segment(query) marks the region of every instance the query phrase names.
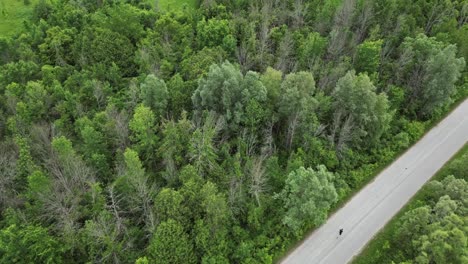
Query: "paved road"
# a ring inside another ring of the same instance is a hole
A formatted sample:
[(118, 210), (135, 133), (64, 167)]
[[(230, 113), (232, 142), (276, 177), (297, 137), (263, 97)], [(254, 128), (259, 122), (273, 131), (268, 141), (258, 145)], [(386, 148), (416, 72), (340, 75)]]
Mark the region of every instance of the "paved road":
[[(326, 223), (316, 230), (299, 246), (281, 262), (294, 264), (307, 263), (336, 264), (347, 263), (362, 250), (365, 245), (408, 201), (422, 186), (427, 181), (468, 141), (468, 98), (448, 116), (428, 133), (416, 144), (377, 176), (375, 180), (369, 184), (357, 194), (343, 207), (330, 217)], [(343, 235), (339, 237), (338, 232), (340, 228), (344, 229)]]

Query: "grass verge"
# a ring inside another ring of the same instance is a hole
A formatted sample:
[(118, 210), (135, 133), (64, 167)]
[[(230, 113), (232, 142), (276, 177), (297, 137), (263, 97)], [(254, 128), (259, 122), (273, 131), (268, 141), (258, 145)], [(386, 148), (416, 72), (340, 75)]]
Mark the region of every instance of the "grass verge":
[(22, 29), (23, 25), (23, 21), (29, 20), (33, 10), (33, 7), (37, 0), (30, 0), (28, 5), (25, 4), (28, 0), (25, 1), (21, 0), (0, 0), (0, 37), (7, 37), (12, 35), (18, 32)]
[(183, 10), (184, 6), (188, 6), (186, 7), (190, 9), (195, 9), (198, 1), (196, 0), (160, 0), (159, 2), (159, 6), (162, 10), (166, 11), (175, 10)]

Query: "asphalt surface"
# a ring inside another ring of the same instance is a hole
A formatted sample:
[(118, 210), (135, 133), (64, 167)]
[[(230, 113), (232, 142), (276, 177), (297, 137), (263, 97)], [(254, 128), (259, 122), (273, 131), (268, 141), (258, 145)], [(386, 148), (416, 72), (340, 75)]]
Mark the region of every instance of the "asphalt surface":
[[(338, 264), (350, 262), (372, 238), (408, 201), (468, 140), (468, 98), (412, 147), (376, 177), (373, 182), (367, 185), (348, 202), (328, 219), (326, 223), (316, 230), (300, 245), (284, 259), (281, 263), (305, 263)], [(337, 235), (342, 227), (344, 232), (341, 236)]]

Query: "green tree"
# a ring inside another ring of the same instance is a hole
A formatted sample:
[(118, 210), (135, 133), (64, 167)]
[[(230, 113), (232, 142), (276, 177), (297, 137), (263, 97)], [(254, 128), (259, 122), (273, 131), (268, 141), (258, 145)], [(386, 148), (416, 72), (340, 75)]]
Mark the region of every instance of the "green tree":
[(186, 225), (185, 220), (188, 213), (187, 209), (183, 205), (184, 196), (178, 191), (171, 189), (167, 188), (163, 188), (158, 194), (155, 199), (155, 211), (159, 222), (164, 222), (170, 219), (176, 220), (180, 224)]
[(456, 45), (445, 45), (433, 38), (421, 34), (414, 38), (406, 38), (402, 45), (402, 52), (396, 72), (398, 83), (407, 89), (407, 97), (406, 108), (411, 111), (415, 111), (418, 116), (423, 117), (430, 116), (436, 108), (450, 102), (450, 98), (455, 91), (455, 83), (461, 75), (465, 62), (464, 58), (456, 58)]
[(229, 249), (229, 246), (227, 242), (228, 234), (228, 224), (229, 214), (226, 199), (224, 195), (218, 191), (216, 185), (211, 182), (207, 182), (202, 188), (198, 196), (200, 200), (200, 206), (203, 218), (196, 220), (194, 229), (196, 252), (203, 258), (202, 262), (217, 260), (224, 264), (227, 260), (227, 253)]
[(370, 75), (377, 72), (380, 64), (381, 52), (382, 48), (383, 40), (371, 41), (367, 40), (357, 46), (354, 58), (354, 63), (355, 68), (358, 73), (365, 72)]
[[(156, 219), (153, 202), (156, 195), (156, 188), (147, 175), (142, 163), (139, 158), (137, 152), (131, 149), (126, 149), (123, 156), (125, 165), (122, 172), (122, 175), (115, 180), (110, 187), (111, 193), (114, 193), (115, 207), (127, 212), (129, 211), (134, 212), (130, 215), (132, 222), (136, 225), (144, 226), (144, 234), (147, 235), (154, 232), (156, 225)], [(118, 197), (126, 197), (126, 199), (118, 199)]]
[(167, 110), (168, 98), (168, 91), (165, 82), (152, 74), (151, 74), (146, 77), (144, 81), (140, 86), (141, 91), (140, 96), (144, 105), (152, 109), (156, 116), (164, 116)]
[(192, 134), (189, 145), (188, 152), (188, 156), (190, 159), (191, 163), (199, 174), (205, 177), (211, 173), (217, 171), (218, 167), (219, 167), (217, 161), (218, 157), (216, 148), (214, 144), (214, 140), (216, 136), (219, 131), (219, 127), (216, 123), (215, 117), (213, 114), (209, 114), (206, 119), (204, 124), (202, 128), (197, 128)]
[(282, 72), (274, 69), (270, 67), (268, 67), (265, 72), (261, 75), (260, 79), (267, 91), (267, 99), (271, 109), (272, 109), (276, 108), (278, 100), (280, 99), (281, 95), (281, 84), (283, 79), (282, 76)]
[(236, 44), (235, 40), (231, 33), (228, 20), (220, 19), (222, 20), (213, 18), (208, 20), (203, 19), (197, 23), (197, 39), (199, 43), (200, 47), (209, 47), (222, 46), (224, 50), (230, 53), (233, 51)]
[(155, 150), (157, 147), (158, 138), (155, 131), (156, 127), (156, 121), (154, 112), (148, 107), (143, 105), (140, 105), (136, 107), (132, 120), (130, 120), (129, 125), (130, 130), (132, 133), (131, 138), (136, 145), (136, 150), (141, 154), (145, 161), (149, 163), (154, 162)]
[(72, 45), (75, 37), (77, 33), (75, 28), (67, 28), (63, 29), (57, 26), (47, 29), (47, 36), (44, 41), (45, 42), (38, 46), (42, 54), (43, 60), (49, 64), (62, 66), (73, 63)]
[(317, 226), (324, 222), (327, 216), (328, 211), (333, 204), (337, 201), (337, 193), (333, 184), (335, 176), (332, 172), (327, 171), (326, 166), (319, 165), (316, 170), (309, 168), (300, 167), (300, 168), (291, 172), (286, 179), (285, 187), (277, 197), (282, 200), (286, 211), (283, 220), (283, 224), (290, 228), (295, 235), (299, 235), (302, 230), (311, 224)]
[(12, 224), (5, 228), (0, 230), (0, 262), (5, 263), (63, 263), (63, 258), (64, 250), (67, 245), (64, 245), (58, 241), (55, 237), (51, 236), (46, 228), (40, 226), (30, 225), (24, 225)]
[(305, 40), (300, 44), (299, 49), (299, 62), (302, 69), (312, 70), (316, 68), (321, 59), (321, 57), (325, 54), (327, 45), (327, 38), (320, 36), (320, 34), (316, 32), (312, 32), (307, 35)]
[(176, 185), (178, 182), (178, 171), (183, 165), (187, 163), (187, 157), (190, 144), (192, 128), (192, 123), (187, 119), (185, 111), (178, 122), (170, 121), (163, 124), (163, 129), (162, 131), (163, 137), (161, 141), (161, 146), (158, 152), (162, 153), (163, 161), (165, 168), (163, 175), (169, 185)]
[(259, 78), (258, 74), (253, 72), (248, 72), (245, 76), (233, 65), (227, 61), (220, 65), (216, 64), (211, 66), (209, 72), (205, 78), (200, 79), (199, 84), (192, 97), (194, 107), (200, 114), (202, 110), (214, 111), (219, 114), (223, 115), (227, 123), (232, 130), (236, 130), (240, 124), (245, 123), (246, 115), (246, 108), (251, 100), (261, 103), (266, 101), (267, 92)]
[(335, 115), (331, 138), (333, 139), (336, 147), (339, 152), (344, 149), (348, 142), (354, 147), (361, 145), (370, 146), (379, 140), (380, 137), (388, 128), (392, 115), (389, 111), (389, 106), (387, 97), (384, 93), (376, 94), (376, 88), (366, 74), (355, 75), (354, 71), (350, 71), (343, 77), (338, 80), (334, 93), (335, 100), (334, 105)]
[(313, 96), (315, 92), (315, 81), (311, 73), (305, 72), (300, 72), (296, 73), (292, 73), (287, 75), (281, 86), (281, 97), (278, 103), (278, 111), (281, 117), (285, 122), (286, 137), (285, 142), (286, 148), (289, 149), (293, 146), (294, 139), (298, 130), (306, 119), (306, 115), (310, 113), (314, 113), (314, 108), (318, 105), (317, 101)]
[(109, 29), (95, 28), (92, 34), (92, 38), (89, 43), (85, 42), (81, 43), (75, 41), (75, 49), (74, 53), (78, 55), (77, 61), (81, 61), (79, 59), (83, 54), (83, 50), (89, 49), (89, 53), (84, 53), (84, 56), (89, 56), (90, 62), (94, 64), (101, 63), (108, 67), (112, 66), (114, 62), (122, 72), (124, 76), (134, 76), (136, 69), (134, 58), (135, 47), (128, 38), (116, 32)]
[(175, 220), (169, 219), (158, 226), (155, 232), (148, 248), (148, 251), (151, 262), (156, 263), (169, 263), (173, 264), (184, 263), (196, 263), (196, 259), (193, 250), (193, 246), (187, 234), (183, 229), (182, 225)]

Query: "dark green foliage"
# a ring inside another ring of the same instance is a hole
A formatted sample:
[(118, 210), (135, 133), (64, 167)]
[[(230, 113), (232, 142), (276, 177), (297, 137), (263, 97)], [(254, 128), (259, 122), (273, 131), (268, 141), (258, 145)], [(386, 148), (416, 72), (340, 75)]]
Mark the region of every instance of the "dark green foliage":
[[(95, 1), (39, 0), (34, 4), (33, 16), (15, 36), (0, 38), (0, 262), (72, 263), (273, 263), (293, 241), (326, 219), (328, 213), (398, 154), (421, 137), (431, 123), (449, 110), (451, 102), (467, 96), (465, 62), (468, 49), (465, 2), (457, 0), (329, 1), (315, 0), (293, 1), (202, 0), (189, 9), (159, 9), (157, 4), (138, 0), (120, 1)], [(419, 246), (406, 245), (421, 261), (458, 262), (464, 255), (452, 244), (463, 244), (463, 237), (453, 226), (462, 225), (460, 220), (451, 216), (450, 209), (462, 217), (460, 181), (434, 184), (429, 208), (439, 211), (441, 221), (420, 238), (411, 237)], [(453, 175), (466, 175), (463, 163), (452, 167)], [(447, 191), (451, 199), (439, 199)]]

